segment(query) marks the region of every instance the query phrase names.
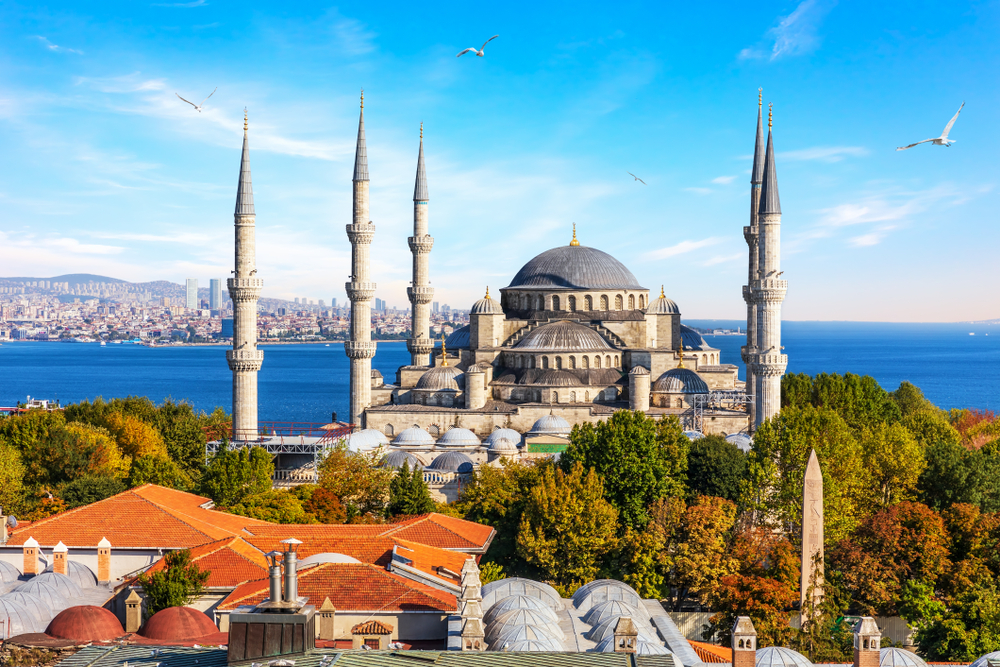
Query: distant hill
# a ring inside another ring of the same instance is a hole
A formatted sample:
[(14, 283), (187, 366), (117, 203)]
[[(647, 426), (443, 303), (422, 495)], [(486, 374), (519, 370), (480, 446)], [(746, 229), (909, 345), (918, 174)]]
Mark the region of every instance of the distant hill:
[(0, 280), (21, 281), (34, 281), (45, 280), (55, 282), (65, 282), (69, 283), (71, 287), (81, 283), (84, 284), (91, 282), (122, 283), (130, 282), (125, 280), (92, 274), (67, 274), (49, 278), (29, 277), (20, 277), (0, 278)]

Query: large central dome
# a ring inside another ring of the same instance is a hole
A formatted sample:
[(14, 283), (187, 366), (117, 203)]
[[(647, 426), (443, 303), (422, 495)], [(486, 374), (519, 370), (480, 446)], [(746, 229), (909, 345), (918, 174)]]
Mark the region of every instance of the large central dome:
[(567, 245), (551, 249), (538, 255), (523, 266), (507, 288), (556, 288), (604, 290), (609, 289), (646, 289), (639, 285), (634, 275), (620, 262), (607, 253), (591, 247)]

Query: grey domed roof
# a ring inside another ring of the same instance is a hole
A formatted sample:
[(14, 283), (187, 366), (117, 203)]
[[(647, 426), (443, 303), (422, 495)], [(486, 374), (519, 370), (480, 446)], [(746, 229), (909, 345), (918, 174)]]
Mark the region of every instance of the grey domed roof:
[(608, 600), (593, 606), (583, 617), (584, 622), (592, 626), (596, 626), (610, 619), (614, 619), (625, 616), (638, 620), (645, 620), (645, 616), (640, 612), (636, 606), (621, 600)]
[(19, 582), (22, 573), (17, 568), (17, 567), (5, 561), (0, 561), (0, 584)]
[(927, 667), (927, 663), (913, 652), (893, 647), (891, 648), (882, 648), (880, 651), (880, 667)]
[(521, 434), (512, 429), (506, 428), (495, 429), (485, 440), (483, 444), (492, 445), (496, 440), (505, 439), (515, 442), (515, 444), (520, 443), (521, 439)]
[(44, 632), (45, 627), (32, 611), (11, 599), (0, 597), (0, 638), (7, 639), (21, 634), (38, 633)]
[(562, 638), (552, 632), (552, 628), (557, 626), (511, 625), (503, 625), (502, 628), (495, 632), (487, 642), (491, 645), (500, 645), (526, 641), (551, 641), (560, 642)]
[(482, 607), (487, 610), (502, 600), (514, 595), (524, 595), (537, 598), (553, 609), (558, 610), (563, 608), (562, 599), (559, 594), (551, 585), (529, 579), (517, 577), (509, 577), (485, 584), (481, 590), (483, 600)]
[(499, 302), (489, 297), (487, 290), (487, 296), (475, 302), (469, 314), (492, 314), (503, 315), (504, 313)]
[(0, 600), (10, 600), (24, 607), (33, 613), (38, 623), (46, 627), (58, 611), (49, 606), (36, 596), (20, 591), (12, 591), (0, 596)]
[(562, 246), (543, 252), (532, 259), (520, 269), (508, 287), (599, 289), (645, 289), (638, 284), (634, 275), (621, 263), (610, 255), (597, 249), (579, 245), (577, 246)]
[(515, 594), (501, 600), (488, 609), (483, 618), (484, 623), (489, 624), (493, 623), (499, 616), (509, 611), (516, 609), (533, 609), (552, 622), (558, 622), (558, 617), (552, 609), (545, 601), (533, 596), (519, 594)]
[(568, 421), (561, 417), (553, 414), (551, 414), (538, 419), (532, 426), (529, 434), (534, 435), (546, 434), (563, 435), (567, 435), (571, 432), (572, 428)]
[[(67, 560), (67, 576), (82, 589), (97, 586), (97, 577), (90, 568), (80, 562)], [(44, 571), (45, 573), (54, 572), (53, 567), (50, 563)]]
[(675, 302), (665, 297), (661, 289), (661, 296), (651, 302), (647, 310), (647, 314), (661, 315), (662, 314), (680, 314), (679, 308)]
[(791, 649), (783, 647), (769, 647), (760, 649), (756, 653), (756, 658), (755, 667), (813, 667), (811, 662), (803, 655)]
[(514, 453), (518, 452), (518, 447), (516, 443), (506, 438), (499, 438), (489, 445), (489, 451), (496, 453)]
[(460, 391), (464, 386), (464, 375), (460, 369), (452, 366), (439, 366), (429, 370), (422, 374), (417, 383), (415, 388), (419, 389), (439, 391), (443, 390)]
[(749, 452), (752, 449), (753, 441), (752, 437), (743, 433), (734, 433), (726, 436), (725, 440), (736, 446), (745, 453)]
[(462, 452), (454, 451), (447, 451), (436, 457), (426, 469), (442, 472), (471, 473), (474, 469), (474, 463), (471, 458)]
[[(82, 589), (76, 582), (66, 575), (49, 571), (36, 576), (32, 578), (30, 583), (41, 583), (48, 584), (60, 594), (70, 600), (77, 599), (83, 595)], [(18, 591), (24, 587), (18, 587)]]
[(988, 662), (993, 661), (1000, 660), (1000, 651), (996, 651), (984, 655), (980, 657), (972, 663), (969, 667), (988, 667)]
[(512, 347), (519, 351), (600, 351), (615, 350), (601, 335), (589, 327), (571, 321), (558, 321), (543, 325), (531, 331)]
[[(666, 655), (673, 653), (662, 645), (654, 641), (645, 641), (640, 638), (636, 643), (636, 655)], [(614, 635), (612, 634), (597, 645), (592, 651), (596, 653), (611, 653), (615, 652), (615, 646)], [(675, 658), (674, 663), (679, 664), (680, 660)]]
[(450, 429), (438, 439), (437, 445), (442, 446), (456, 447), (477, 446), (481, 444), (475, 433), (468, 429), (455, 427)]
[(709, 392), (707, 383), (695, 372), (686, 368), (673, 368), (660, 376), (653, 385), (652, 391), (667, 393), (700, 394)]
[(534, 385), (557, 386), (582, 386), (582, 383), (576, 375), (567, 371), (550, 369), (545, 371), (530, 383)]
[(497, 615), (486, 628), (486, 638), (488, 643), (493, 644), (495, 639), (512, 628), (519, 627), (531, 627), (541, 631), (549, 637), (561, 639), (565, 636), (557, 622), (551, 621), (551, 613), (533, 609), (515, 608)]
[(401, 468), (405, 461), (410, 469), (417, 467), (423, 467), (423, 463), (415, 456), (411, 453), (399, 450), (395, 450), (390, 452), (380, 460), (380, 467)]
[(372, 368), (371, 373), (371, 377), (374, 378), (383, 378), (383, 376), (381, 372), (377, 369)]
[(682, 343), (685, 350), (714, 350), (697, 331), (687, 325), (681, 324), (680, 329), (682, 339)]
[(351, 434), (347, 438), (347, 443), (349, 451), (366, 451), (390, 444), (387, 438), (381, 431), (374, 429), (364, 429)]
[(445, 342), (446, 347), (450, 349), (468, 349), (470, 342), (470, 325), (466, 325), (454, 330), (446, 339)]
[(692, 441), (703, 438), (705, 437), (703, 433), (699, 431), (693, 430), (683, 431), (683, 435), (689, 438), (688, 439)]
[(650, 371), (642, 366), (634, 366), (629, 372), (630, 375), (650, 375)]
[[(607, 638), (614, 636), (615, 628), (618, 622), (623, 617), (611, 617), (595, 626), (585, 634), (586, 638), (596, 643), (600, 643)], [(639, 640), (644, 641), (656, 642), (658, 639), (656, 632), (640, 617), (630, 616), (638, 632), (638, 636)]]
[(591, 608), (610, 602), (617, 601), (623, 602), (633, 609), (638, 610), (638, 616), (645, 618), (644, 608), (640, 596), (629, 585), (617, 580), (604, 579), (593, 581), (583, 585), (573, 593), (573, 606), (582, 611), (587, 611)]
[(434, 438), (425, 430), (415, 427), (410, 427), (402, 431), (393, 439), (392, 444), (398, 446), (413, 446), (434, 445)]
[(57, 613), (71, 606), (74, 603), (62, 593), (51, 585), (41, 581), (36, 577), (31, 580), (15, 588), (12, 592), (22, 592), (37, 598), (46, 606)]

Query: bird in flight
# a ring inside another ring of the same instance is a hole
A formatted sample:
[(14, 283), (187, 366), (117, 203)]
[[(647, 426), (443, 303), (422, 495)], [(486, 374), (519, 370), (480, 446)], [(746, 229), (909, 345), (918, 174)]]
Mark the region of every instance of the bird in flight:
[(204, 99), (198, 106), (182, 97), (179, 94), (175, 93), (179, 99), (191, 105), (194, 109), (200, 113), (202, 110), (204, 104), (217, 90), (217, 86), (209, 96)]
[(641, 179), (630, 172), (625, 172), (627, 173), (631, 176), (637, 181), (645, 185), (647, 184)]
[(951, 119), (945, 127), (940, 137), (927, 139), (902, 147), (897, 147), (897, 151), (905, 150), (926, 142), (931, 142), (936, 145), (950, 146), (955, 141), (949, 139), (948, 135), (951, 129), (958, 117), (964, 105), (964, 100), (958, 111)]
[(465, 54), (471, 52), (475, 53), (477, 56), (482, 57), (484, 56), (484, 51), (485, 47), (488, 43), (494, 39), (495, 39), (500, 35), (494, 35), (485, 42), (484, 43), (481, 48), (477, 50), (473, 47), (467, 48), (462, 51), (458, 53), (456, 57), (460, 57)]

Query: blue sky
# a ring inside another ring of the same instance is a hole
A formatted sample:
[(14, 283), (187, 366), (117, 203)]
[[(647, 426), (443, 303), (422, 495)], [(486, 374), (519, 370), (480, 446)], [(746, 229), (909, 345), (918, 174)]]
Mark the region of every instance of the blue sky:
[[(0, 276), (88, 272), (135, 280), (225, 277), (232, 267), (232, 212), (238, 174), (243, 107), (249, 107), (258, 235), (258, 264), (267, 296), (343, 300), (351, 251), (343, 228), (351, 218), (351, 178), (359, 92), (364, 86), (375, 242), (373, 272), (379, 296), (402, 308), (411, 265), (405, 238), (412, 232), (412, 194), (420, 121), (424, 122), (430, 196), (431, 278), (440, 302), (466, 308), (489, 287), (501, 288), (532, 255), (568, 241), (575, 221), (581, 241), (621, 259), (651, 291), (663, 284), (686, 318), (739, 318), (745, 314), (740, 288), (745, 282), (749, 176), (759, 85), (774, 106), (777, 164), (783, 212), (783, 268), (790, 285), (783, 317), (795, 320), (949, 321), (1000, 318), (1000, 194), (999, 3), (778, 2), (774, 3), (363, 3), (338, 5), (198, 1), (0, 4)], [(956, 145), (895, 152), (894, 147), (937, 135), (964, 99), (966, 105), (951, 134)], [(454, 54), (499, 32), (482, 58)], [(174, 95), (200, 100), (219, 87), (200, 115)]]

